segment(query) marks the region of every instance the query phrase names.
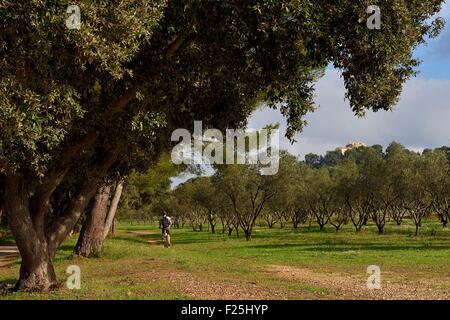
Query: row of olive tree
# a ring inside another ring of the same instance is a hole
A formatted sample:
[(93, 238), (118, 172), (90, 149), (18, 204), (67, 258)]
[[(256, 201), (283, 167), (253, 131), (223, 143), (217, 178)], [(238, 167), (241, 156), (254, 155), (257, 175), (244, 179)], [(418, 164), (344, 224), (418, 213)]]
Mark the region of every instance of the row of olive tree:
[(202, 177), (190, 180), (177, 187), (171, 194), (171, 200), (167, 204), (165, 210), (170, 213), (175, 220), (183, 225), (187, 223), (195, 230), (201, 231), (203, 224), (207, 223), (209, 230), (215, 234), (218, 223), (221, 227), (222, 233), (232, 234), (234, 229), (239, 236), (239, 229), (243, 232), (247, 240), (251, 239), (254, 226), (268, 202), (275, 194), (277, 189), (274, 184), (279, 180), (280, 176), (264, 176), (259, 173), (259, 167), (255, 165), (231, 165), (219, 167), (213, 177)]
[(332, 224), (337, 230), (344, 224), (351, 222), (357, 232), (371, 220), (376, 225), (379, 233), (383, 233), (387, 220), (392, 218), (399, 226), (405, 217), (411, 218), (414, 222), (418, 235), (424, 216), (435, 214), (445, 227), (449, 221), (450, 202), (449, 163), (447, 153), (441, 150), (427, 151), (421, 154), (407, 150), (398, 143), (391, 143), (384, 154), (377, 148), (368, 148), (364, 147), (352, 150), (337, 164), (329, 166), (323, 166), (318, 169), (309, 169), (309, 173), (305, 177), (305, 183), (310, 186), (303, 195), (307, 204), (321, 229), (328, 223)]
[(377, 147), (363, 147), (349, 151), (336, 163), (314, 167), (286, 153), (282, 153), (278, 175), (272, 176), (260, 176), (257, 166), (221, 166), (212, 177), (203, 177), (191, 180), (178, 187), (172, 194), (173, 201), (169, 202), (165, 208), (177, 220), (189, 223), (194, 230), (201, 230), (204, 223), (208, 221), (209, 229), (214, 233), (217, 222), (222, 225), (222, 232), (242, 230), (246, 238), (250, 241), (255, 223), (264, 219), (270, 229), (277, 223), (282, 227), (290, 221), (295, 229), (304, 222), (314, 220), (322, 231), (327, 224), (332, 225), (338, 232), (343, 225), (351, 223), (357, 232), (371, 220), (376, 226), (379, 233), (383, 233), (387, 221), (392, 220), (399, 226), (405, 218), (410, 218), (416, 226), (416, 235), (419, 234), (423, 219), (434, 214), (446, 226), (450, 218), (450, 187), (448, 154), (442, 150), (426, 151), (421, 154), (407, 150), (401, 145), (394, 142), (384, 151)]

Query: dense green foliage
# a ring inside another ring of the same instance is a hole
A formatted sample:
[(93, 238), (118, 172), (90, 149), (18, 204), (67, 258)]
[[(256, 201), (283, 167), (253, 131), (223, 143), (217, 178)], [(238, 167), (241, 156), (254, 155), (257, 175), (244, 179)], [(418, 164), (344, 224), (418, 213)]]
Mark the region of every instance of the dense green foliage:
[[(129, 145), (133, 131), (150, 135), (160, 126), (187, 124), (184, 120), (201, 119), (218, 127), (243, 123), (256, 101), (264, 100), (272, 105), (283, 102), (282, 111), (288, 118), (290, 126), (287, 134), (291, 137), (303, 124), (302, 116), (312, 108), (314, 73), (330, 63), (342, 70), (347, 90), (347, 95), (355, 112), (361, 113), (366, 109), (389, 109), (397, 100), (404, 82), (413, 74), (418, 62), (411, 58), (412, 50), (429, 35), (436, 35), (442, 23), (429, 24), (428, 19), (439, 10), (442, 0), (415, 1), (393, 0), (380, 2), (383, 15), (383, 27), (381, 31), (370, 30), (365, 26), (367, 1), (236, 1), (232, 2), (202, 1), (145, 1), (133, 2), (123, 0), (113, 2), (78, 1), (82, 15), (82, 29), (70, 30), (65, 27), (67, 2), (0, 2), (0, 17), (2, 32), (0, 39), (0, 84), (1, 118), (0, 163), (4, 172), (29, 170), (33, 174), (43, 175), (54, 166), (67, 147), (78, 142), (83, 134), (95, 128), (102, 144), (116, 144), (126, 138)], [(125, 95), (126, 101), (118, 102)]]
[(165, 154), (148, 172), (133, 172), (127, 179), (125, 189), (121, 199), (120, 210), (120, 220), (130, 220), (134, 221), (141, 220), (151, 220), (164, 211), (164, 205), (166, 201), (170, 201), (170, 196), (171, 178), (180, 173), (184, 166), (177, 166), (171, 163), (169, 155)]

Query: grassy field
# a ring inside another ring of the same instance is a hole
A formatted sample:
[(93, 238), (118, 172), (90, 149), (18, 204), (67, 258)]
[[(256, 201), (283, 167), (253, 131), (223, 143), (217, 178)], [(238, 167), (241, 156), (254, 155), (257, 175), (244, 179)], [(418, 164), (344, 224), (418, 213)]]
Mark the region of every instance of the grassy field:
[[(425, 223), (421, 236), (415, 237), (413, 225), (406, 223), (402, 226), (387, 225), (385, 234), (379, 236), (373, 227), (368, 226), (357, 235), (349, 225), (337, 234), (331, 226), (321, 233), (317, 228), (279, 229), (256, 228), (252, 242), (246, 242), (243, 238), (229, 237), (220, 233), (195, 232), (188, 229), (172, 230), (173, 247), (164, 250), (160, 238), (160, 230), (155, 226), (121, 224), (116, 235), (106, 241), (101, 256), (89, 259), (80, 258), (71, 254), (77, 236), (66, 241), (57, 254), (55, 262), (58, 276), (62, 284), (60, 289), (51, 293), (39, 294), (9, 293), (4, 289), (0, 299), (406, 299), (412, 298), (427, 299), (450, 299), (450, 231), (433, 222)], [(81, 290), (70, 290), (65, 287), (66, 269), (70, 265), (78, 265), (81, 269)], [(0, 282), (3, 287), (11, 286), (16, 281), (19, 265), (17, 261), (6, 267), (0, 268)], [(382, 290), (368, 290), (366, 284), (369, 275), (366, 271), (369, 265), (378, 265), (381, 269)]]

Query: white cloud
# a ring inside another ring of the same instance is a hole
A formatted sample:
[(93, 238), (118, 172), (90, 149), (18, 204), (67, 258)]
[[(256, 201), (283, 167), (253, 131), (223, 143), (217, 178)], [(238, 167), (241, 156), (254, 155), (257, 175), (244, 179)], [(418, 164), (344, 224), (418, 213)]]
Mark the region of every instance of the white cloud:
[[(392, 112), (368, 113), (365, 118), (358, 118), (354, 116), (350, 109), (348, 102), (344, 101), (344, 89), (342, 81), (336, 71), (332, 71), (320, 80), (316, 88), (317, 97), (316, 101), (319, 106), (317, 111), (307, 116), (308, 124), (303, 133), (297, 135), (298, 142), (292, 145), (284, 138), (281, 143), (282, 148), (288, 149), (291, 153), (303, 156), (310, 152), (322, 154), (326, 151), (344, 145), (349, 141), (361, 140), (370, 145), (379, 144), (386, 146), (392, 141), (397, 141), (408, 147), (418, 150), (429, 147), (436, 147), (449, 144), (450, 134), (450, 80), (427, 80), (420, 78), (414, 79), (407, 83), (399, 103)], [(249, 128), (259, 128), (269, 123), (280, 122), (282, 133), (286, 127), (285, 122), (280, 113), (266, 108), (255, 112), (249, 122)]]

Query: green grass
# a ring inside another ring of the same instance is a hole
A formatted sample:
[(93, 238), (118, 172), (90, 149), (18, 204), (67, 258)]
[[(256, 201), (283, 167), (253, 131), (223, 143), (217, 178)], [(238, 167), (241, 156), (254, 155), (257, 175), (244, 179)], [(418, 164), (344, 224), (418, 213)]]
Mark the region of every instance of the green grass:
[[(252, 241), (248, 242), (242, 237), (238, 239), (224, 235), (218, 227), (218, 233), (196, 232), (186, 229), (172, 231), (172, 248), (164, 249), (160, 243), (160, 231), (156, 226), (120, 224), (117, 235), (106, 240), (102, 254), (98, 258), (86, 259), (72, 255), (76, 237), (67, 240), (58, 252), (55, 262), (58, 277), (63, 282), (66, 277), (65, 270), (71, 264), (79, 265), (82, 273), (82, 290), (70, 290), (64, 287), (52, 293), (42, 294), (7, 293), (0, 298), (9, 299), (184, 299), (194, 298), (185, 285), (177, 285), (190, 276), (205, 282), (223, 285), (255, 286), (286, 291), (286, 298), (301, 298), (311, 292), (333, 293), (331, 288), (292, 281), (267, 272), (268, 266), (277, 265), (307, 268), (316, 272), (337, 273), (366, 277), (367, 265), (379, 265), (391, 281), (425, 279), (437, 285), (450, 286), (442, 281), (441, 275), (450, 275), (450, 231), (433, 221), (423, 225), (421, 236), (414, 236), (414, 226), (407, 222), (400, 227), (389, 224), (384, 235), (378, 235), (374, 226), (367, 226), (357, 235), (351, 226), (346, 226), (337, 234), (331, 226), (321, 233), (315, 226), (309, 229), (304, 226), (296, 230), (289, 228), (256, 228)], [(0, 269), (0, 281), (4, 286), (13, 284), (17, 278), (19, 263), (15, 262), (10, 267)]]

